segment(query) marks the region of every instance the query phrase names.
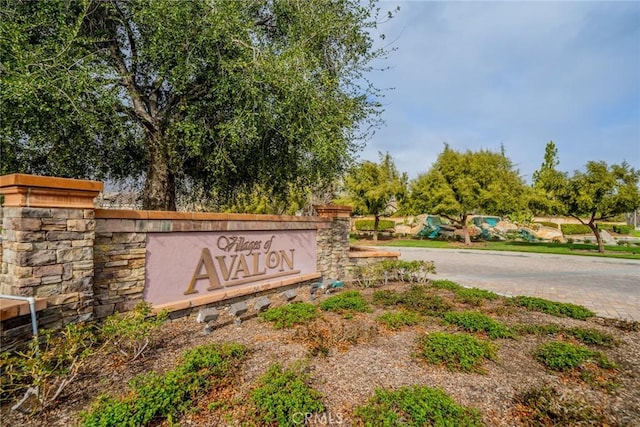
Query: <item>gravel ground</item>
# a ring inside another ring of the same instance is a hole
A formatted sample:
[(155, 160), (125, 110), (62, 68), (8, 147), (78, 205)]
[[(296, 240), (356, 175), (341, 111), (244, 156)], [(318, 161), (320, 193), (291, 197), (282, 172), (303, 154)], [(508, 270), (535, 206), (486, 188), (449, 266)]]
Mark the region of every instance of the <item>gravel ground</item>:
[[(508, 324), (537, 323), (555, 323), (560, 325), (589, 327), (614, 334), (621, 344), (611, 349), (593, 348), (606, 353), (620, 368), (614, 373), (618, 386), (612, 391), (585, 383), (574, 374), (559, 374), (546, 369), (533, 358), (532, 353), (537, 346), (552, 338), (529, 335), (515, 339), (494, 340), (498, 348), (497, 358), (485, 364), (485, 374), (451, 372), (444, 367), (429, 365), (415, 356), (417, 339), (425, 334), (436, 331), (459, 332), (455, 327), (442, 325), (439, 319), (427, 316), (421, 324), (396, 331), (389, 331), (374, 319), (385, 311), (378, 307), (372, 313), (356, 314), (350, 319), (326, 312), (315, 326), (331, 329), (333, 336), (324, 344), (332, 344), (328, 356), (310, 356), (309, 345), (313, 337), (306, 327), (278, 330), (258, 318), (251, 318), (238, 325), (232, 324), (214, 329), (211, 334), (205, 336), (202, 324), (197, 324), (193, 318), (178, 319), (164, 325), (159, 344), (135, 362), (116, 364), (108, 358), (95, 358), (61, 396), (56, 407), (44, 413), (29, 417), (8, 411), (8, 405), (2, 407), (1, 426), (70, 426), (78, 424), (78, 414), (103, 392), (116, 395), (126, 393), (126, 382), (137, 374), (152, 370), (160, 373), (172, 368), (179, 356), (185, 349), (212, 342), (239, 342), (252, 349), (240, 375), (230, 389), (215, 391), (198, 402), (199, 411), (183, 416), (178, 426), (257, 425), (248, 418), (251, 410), (247, 397), (259, 377), (274, 363), (287, 364), (306, 359), (313, 386), (323, 394), (327, 413), (310, 425), (353, 425), (352, 411), (355, 406), (364, 404), (377, 388), (393, 389), (405, 385), (425, 385), (442, 388), (460, 404), (480, 410), (487, 426), (509, 426), (528, 425), (526, 414), (516, 400), (517, 396), (530, 389), (551, 386), (560, 391), (563, 399), (577, 400), (595, 410), (601, 417), (590, 425), (640, 426), (640, 332), (637, 324), (594, 318), (584, 321), (555, 317), (504, 306), (504, 298), (495, 302), (486, 302), (480, 310)], [(230, 403), (226, 418), (220, 412), (207, 410), (208, 402), (227, 398)], [(450, 300), (457, 310), (479, 309), (458, 302), (449, 291), (433, 291)], [(376, 289), (363, 289), (363, 295), (370, 296)], [(391, 288), (406, 289), (407, 284), (393, 284)]]

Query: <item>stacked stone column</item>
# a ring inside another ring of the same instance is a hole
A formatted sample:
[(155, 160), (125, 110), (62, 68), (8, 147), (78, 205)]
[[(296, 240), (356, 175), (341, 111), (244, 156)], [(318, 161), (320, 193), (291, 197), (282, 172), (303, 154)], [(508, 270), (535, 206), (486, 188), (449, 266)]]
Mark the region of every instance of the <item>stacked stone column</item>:
[(325, 279), (346, 280), (347, 269), (350, 262), (349, 258), (350, 242), (349, 244), (350, 216), (353, 208), (348, 206), (328, 205), (313, 206), (319, 216), (332, 219), (331, 227), (327, 229), (318, 229), (317, 244), (318, 271), (320, 271)]
[(3, 211), (2, 249), (3, 253), (0, 274), (0, 293), (8, 295), (29, 296), (47, 299), (47, 308), (39, 313), (38, 326), (48, 328), (58, 328), (64, 323), (88, 320), (93, 316), (93, 248), (95, 236), (94, 199), (102, 189), (103, 184), (99, 182), (14, 174), (0, 177), (0, 194), (4, 195)]

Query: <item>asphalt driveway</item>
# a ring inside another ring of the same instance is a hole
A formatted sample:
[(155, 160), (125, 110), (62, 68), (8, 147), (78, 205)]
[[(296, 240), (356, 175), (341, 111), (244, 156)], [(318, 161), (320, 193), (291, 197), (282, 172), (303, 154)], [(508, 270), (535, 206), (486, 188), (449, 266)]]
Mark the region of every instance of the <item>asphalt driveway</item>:
[(401, 252), (401, 260), (434, 260), (437, 274), (433, 278), (452, 280), (462, 285), (490, 290), (505, 296), (524, 295), (583, 305), (603, 317), (617, 318), (640, 321), (640, 261), (595, 257), (487, 251), (447, 249), (407, 248), (393, 248)]

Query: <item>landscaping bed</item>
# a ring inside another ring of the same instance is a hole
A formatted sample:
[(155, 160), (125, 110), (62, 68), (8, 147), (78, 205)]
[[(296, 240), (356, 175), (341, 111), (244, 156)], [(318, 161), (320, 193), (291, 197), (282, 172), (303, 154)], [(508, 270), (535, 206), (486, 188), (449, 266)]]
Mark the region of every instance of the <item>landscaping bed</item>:
[[(581, 307), (532, 298), (508, 299), (482, 290), (466, 289), (448, 281), (436, 281), (425, 284), (394, 282), (382, 287), (348, 288), (331, 295), (317, 294), (315, 300), (298, 302), (287, 308), (273, 308), (264, 315), (214, 329), (209, 335), (192, 317), (169, 321), (158, 328), (148, 348), (134, 360), (101, 353), (91, 356), (49, 409), (30, 416), (9, 411), (8, 401), (2, 406), (2, 425), (43, 426), (99, 425), (125, 425), (114, 421), (127, 415), (109, 412), (95, 403), (99, 395), (109, 396), (109, 407), (121, 405), (124, 411), (148, 401), (151, 409), (148, 425), (214, 426), (229, 425), (303, 425), (307, 411), (307, 425), (392, 425), (403, 420), (408, 426), (447, 420), (456, 425), (521, 426), (534, 425), (635, 425), (640, 417), (640, 324), (599, 318)], [(197, 366), (187, 360), (205, 356), (184, 355), (185, 351), (212, 345), (232, 359), (210, 356), (226, 369)], [(185, 379), (199, 382), (181, 409), (176, 397), (167, 400), (178, 409), (166, 415), (160, 402), (171, 390), (194, 386)], [(131, 381), (136, 375), (155, 372), (153, 381)], [(198, 373), (195, 377), (185, 367), (185, 363)], [(212, 380), (202, 383), (205, 373)]]

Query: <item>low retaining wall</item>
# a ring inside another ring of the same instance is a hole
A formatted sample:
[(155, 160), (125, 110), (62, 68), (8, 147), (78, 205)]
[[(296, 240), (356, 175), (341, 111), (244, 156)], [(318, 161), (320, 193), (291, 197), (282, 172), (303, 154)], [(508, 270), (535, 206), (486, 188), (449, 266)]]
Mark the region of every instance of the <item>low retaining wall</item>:
[[(351, 264), (393, 255), (349, 250), (350, 206), (315, 206), (317, 215), (309, 217), (95, 209), (94, 200), (104, 186), (99, 182), (15, 174), (0, 177), (0, 194), (4, 194), (0, 281), (0, 295), (34, 297), (38, 302), (37, 325), (41, 328), (59, 328), (68, 323), (101, 319), (117, 311), (128, 311), (141, 301), (152, 302), (155, 309), (168, 309), (174, 317), (191, 313), (194, 309), (210, 306), (225, 307), (234, 301), (245, 300), (251, 304), (256, 298), (298, 288), (300, 292), (319, 279), (347, 279)], [(14, 299), (11, 310), (2, 310), (0, 335), (3, 349), (29, 337), (31, 330), (30, 316), (24, 313), (25, 302), (20, 302), (21, 308), (16, 311)], [(0, 296), (0, 307), (8, 302)]]

